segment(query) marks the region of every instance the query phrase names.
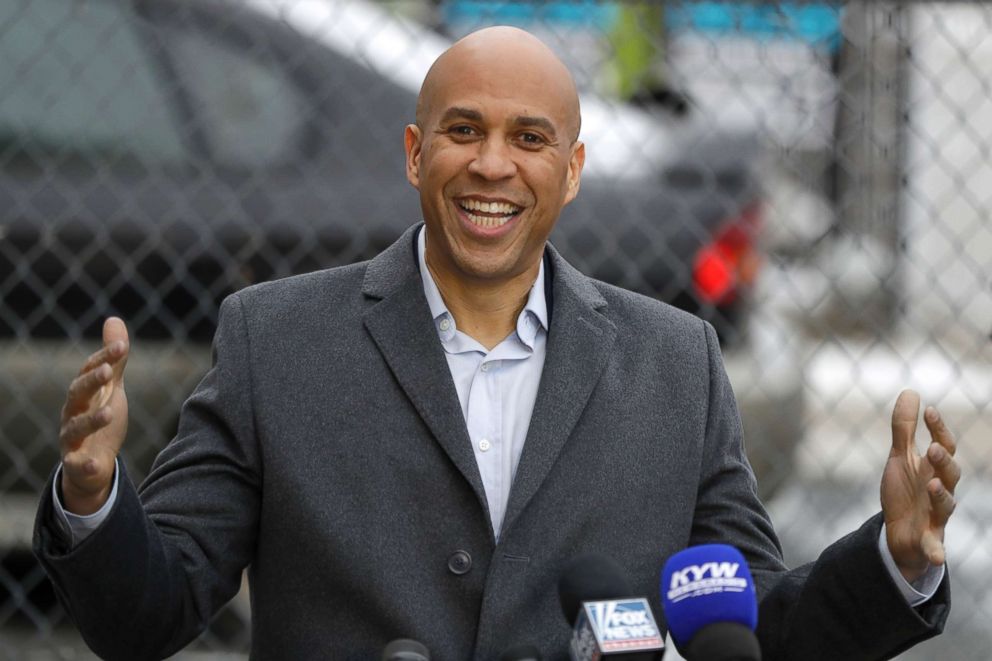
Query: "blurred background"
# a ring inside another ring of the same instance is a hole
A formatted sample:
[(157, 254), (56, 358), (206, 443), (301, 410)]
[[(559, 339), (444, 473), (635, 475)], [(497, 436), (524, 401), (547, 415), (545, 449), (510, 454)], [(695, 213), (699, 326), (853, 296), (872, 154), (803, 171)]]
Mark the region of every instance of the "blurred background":
[[(905, 659), (987, 659), (992, 648), (992, 591), (992, 255), (992, 6), (976, 2), (654, 2), (411, 0), (3, 0), (0, 14), (0, 659), (92, 659), (29, 550), (37, 497), (57, 459), (57, 422), (65, 388), (86, 355), (98, 347), (101, 320), (112, 312), (127, 320), (133, 338), (127, 383), (132, 416), (124, 457), (139, 479), (174, 432), (180, 404), (210, 364), (210, 341), (222, 297), (254, 282), (370, 258), (421, 217), (415, 192), (405, 181), (401, 138), (427, 66), (455, 39), (486, 24), (518, 24), (545, 39), (570, 66), (580, 87), (588, 159), (579, 198), (564, 211), (552, 241), (583, 272), (691, 310), (716, 325), (744, 420), (748, 452), (791, 565), (805, 562), (878, 509), (878, 482), (889, 445), (888, 416), (899, 389), (911, 386), (940, 408), (958, 435), (965, 473), (948, 541), (954, 606), (945, 635), (901, 656)], [(179, 659), (244, 659), (250, 640), (248, 599), (242, 593)]]

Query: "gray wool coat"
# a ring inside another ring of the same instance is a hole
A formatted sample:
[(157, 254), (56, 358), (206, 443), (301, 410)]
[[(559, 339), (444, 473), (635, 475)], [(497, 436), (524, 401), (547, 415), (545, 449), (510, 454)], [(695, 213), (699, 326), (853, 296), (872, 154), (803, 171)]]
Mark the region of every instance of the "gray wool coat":
[(547, 256), (551, 317), (545, 368), (498, 544), (494, 540), (486, 499), (450, 373), (423, 294), (412, 228), (373, 261), (254, 286), (231, 296), (222, 304), (213, 367), (183, 407), (177, 436), (162, 452), (139, 491), (124, 477), (110, 517), (93, 535), (71, 550), (57, 524), (46, 488), (39, 511), (34, 548), (90, 647), (107, 659), (158, 659), (185, 646), (236, 591), (247, 566), (252, 588), (252, 659), (379, 659), (385, 643), (400, 636), (420, 640), (437, 660), (495, 659), (510, 646), (531, 643), (548, 659), (565, 658), (569, 628), (559, 608), (556, 584), (563, 567), (577, 554), (595, 551), (612, 557), (627, 569), (637, 592), (650, 598), (663, 624), (658, 597), (659, 572), (667, 557), (691, 544), (730, 542), (745, 553), (760, 592), (759, 635), (766, 659), (879, 659), (940, 631), (950, 605), (946, 579), (937, 597), (920, 609), (909, 608), (886, 573), (877, 549), (880, 517), (830, 547), (816, 563), (788, 572), (743, 451), (742, 428), (712, 328), (698, 319), (653, 300), (589, 279), (572, 268), (549, 246)]

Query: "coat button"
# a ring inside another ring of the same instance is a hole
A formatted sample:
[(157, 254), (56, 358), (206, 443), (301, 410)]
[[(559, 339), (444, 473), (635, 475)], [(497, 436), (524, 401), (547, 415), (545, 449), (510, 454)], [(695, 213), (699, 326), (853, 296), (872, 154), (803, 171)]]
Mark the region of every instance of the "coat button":
[(456, 575), (463, 575), (470, 571), (472, 562), (470, 554), (463, 550), (457, 550), (448, 558), (448, 567), (451, 572)]

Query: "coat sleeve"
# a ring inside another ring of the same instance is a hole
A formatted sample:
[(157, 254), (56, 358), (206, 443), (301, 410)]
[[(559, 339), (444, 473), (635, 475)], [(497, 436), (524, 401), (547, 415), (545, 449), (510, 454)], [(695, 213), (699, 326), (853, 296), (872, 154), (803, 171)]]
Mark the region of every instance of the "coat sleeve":
[(764, 660), (886, 659), (941, 631), (950, 607), (947, 573), (935, 597), (916, 609), (908, 605), (884, 565), (877, 545), (883, 518), (878, 514), (856, 531), (829, 546), (816, 561), (790, 571), (783, 563), (781, 549), (769, 518), (759, 500), (755, 481), (744, 452), (743, 432), (731, 386), (724, 369), (715, 332), (706, 325), (711, 387), (698, 494), (690, 544), (730, 543), (743, 552), (752, 572), (759, 601), (758, 634)]
[(214, 613), (238, 591), (243, 569), (250, 563), (256, 537), (261, 499), (261, 459), (254, 430), (249, 340), (240, 299), (234, 294), (223, 303), (214, 344), (214, 364), (183, 407), (176, 438), (161, 452), (141, 490), (136, 490), (122, 469), (117, 500), (103, 525), (70, 550), (53, 509), (50, 483), (44, 491), (35, 527), (34, 549), (62, 601), (90, 647), (104, 659), (159, 659), (180, 649), (203, 630)]

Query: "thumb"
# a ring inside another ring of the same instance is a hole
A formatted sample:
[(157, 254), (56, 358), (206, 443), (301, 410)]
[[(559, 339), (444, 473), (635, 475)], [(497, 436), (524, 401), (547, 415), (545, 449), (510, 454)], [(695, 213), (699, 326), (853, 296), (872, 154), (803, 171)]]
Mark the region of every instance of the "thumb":
[(907, 389), (901, 392), (896, 401), (892, 415), (892, 449), (891, 454), (896, 455), (906, 454), (915, 449), (915, 435), (920, 403), (920, 397), (915, 391)]
[(103, 323), (103, 345), (108, 348), (110, 356), (110, 363), (113, 369), (114, 382), (119, 385), (123, 380), (123, 373), (129, 352), (129, 336), (125, 323), (118, 317), (110, 317)]
[(926, 556), (929, 563), (934, 566), (938, 566), (944, 564), (945, 558), (945, 549), (943, 544), (936, 534), (932, 531), (924, 531), (921, 541), (922, 550)]

